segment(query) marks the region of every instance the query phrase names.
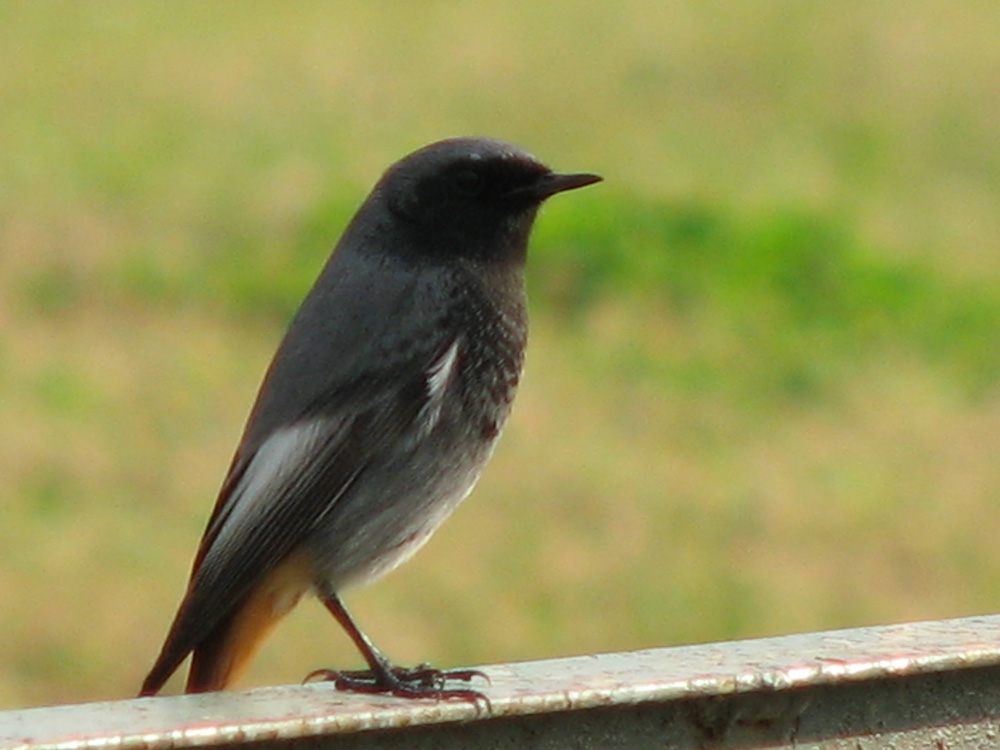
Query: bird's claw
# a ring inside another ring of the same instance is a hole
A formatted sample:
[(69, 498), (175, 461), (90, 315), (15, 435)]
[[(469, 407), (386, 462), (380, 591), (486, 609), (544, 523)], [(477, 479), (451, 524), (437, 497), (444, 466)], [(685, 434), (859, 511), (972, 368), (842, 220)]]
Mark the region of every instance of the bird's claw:
[(412, 668), (392, 666), (384, 673), (371, 670), (344, 670), (318, 669), (308, 675), (304, 681), (331, 681), (338, 690), (369, 694), (387, 694), (404, 698), (426, 698), (440, 700), (463, 700), (490, 705), (488, 697), (481, 692), (467, 688), (450, 689), (445, 686), (449, 680), (468, 682), (479, 677), (490, 683), (489, 676), (480, 670), (468, 669), (440, 670), (424, 664)]

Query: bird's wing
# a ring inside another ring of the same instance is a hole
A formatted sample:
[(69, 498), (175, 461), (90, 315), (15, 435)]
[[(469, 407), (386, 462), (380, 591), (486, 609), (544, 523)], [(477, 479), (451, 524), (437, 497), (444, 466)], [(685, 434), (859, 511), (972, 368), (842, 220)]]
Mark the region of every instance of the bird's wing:
[(248, 474), (260, 481), (263, 456), (273, 463), (312, 444), (329, 442), (328, 450), (336, 452), (338, 465), (350, 466), (348, 443), (335, 439), (359, 417), (374, 420), (372, 436), (397, 434), (418, 414), (428, 398), (432, 405), (439, 402), (440, 359), (450, 351), (449, 369), (455, 365), (454, 332), (449, 336), (442, 322), (453, 310), (441, 310), (436, 318), (427, 315), (438, 307), (440, 277), (382, 263), (353, 262), (342, 272), (336, 263), (340, 256), (336, 252), (291, 324), (267, 372), (192, 566), (192, 579), (230, 516), (245, 505), (244, 494), (236, 491)]
[[(411, 302), (383, 308), (385, 320), (367, 319), (366, 336), (324, 320), (317, 326), (303, 325), (314, 312), (307, 301), (289, 330), (263, 386), (200, 547), (188, 588), (160, 655), (145, 682), (142, 694), (155, 693), (185, 658), (226, 617), (268, 572), (284, 560), (362, 475), (373, 458), (392, 448), (400, 440), (424, 435), (437, 418), (447, 379), (442, 373), (457, 366), (457, 339), (427, 332), (441, 330), (406, 309), (420, 302), (419, 288), (403, 297)], [(331, 317), (353, 316), (349, 298), (343, 307)], [(380, 335), (392, 323), (392, 335)], [(288, 421), (281, 422), (276, 415), (285, 414)], [(310, 331), (307, 342), (302, 331)]]

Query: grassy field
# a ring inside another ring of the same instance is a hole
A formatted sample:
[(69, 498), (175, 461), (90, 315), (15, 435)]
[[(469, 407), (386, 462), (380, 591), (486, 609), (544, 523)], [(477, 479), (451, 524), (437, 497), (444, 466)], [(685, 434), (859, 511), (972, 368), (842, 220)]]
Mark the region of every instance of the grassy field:
[[(1000, 119), (1000, 6), (968, 0), (727, 3), (712, 1), (390, 3), (10, 2), (0, 11), (0, 708), (132, 696), (157, 650), (183, 590), (192, 555), (264, 368), (284, 327), (349, 216), (386, 164), (428, 141), (455, 134), (487, 134), (515, 141), (558, 169), (598, 171), (606, 183), (553, 201), (540, 217), (528, 273), (534, 321), (526, 378), (508, 432), (474, 496), (416, 559), (381, 583), (347, 597), (372, 637), (398, 661), (475, 664), (988, 612), (1000, 610), (1000, 563), (995, 528), (1000, 512), (1000, 346)], [(308, 602), (271, 639), (245, 684), (293, 683), (315, 667), (359, 663), (346, 638), (320, 607)]]

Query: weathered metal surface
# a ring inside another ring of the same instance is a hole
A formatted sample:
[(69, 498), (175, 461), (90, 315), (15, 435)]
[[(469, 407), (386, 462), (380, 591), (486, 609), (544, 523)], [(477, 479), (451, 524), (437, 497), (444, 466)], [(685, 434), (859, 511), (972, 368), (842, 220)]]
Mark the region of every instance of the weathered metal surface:
[(627, 748), (639, 747), (954, 748), (1000, 748), (1000, 616), (989, 616), (482, 667), (492, 683), (481, 688), (490, 698), (490, 706), (461, 702), (415, 701), (341, 694), (328, 684), (299, 685), (231, 693), (152, 698), (0, 712), (0, 748), (83, 750), (102, 748), (146, 750), (255, 743), (255, 748), (333, 746), (339, 748), (448, 747)]

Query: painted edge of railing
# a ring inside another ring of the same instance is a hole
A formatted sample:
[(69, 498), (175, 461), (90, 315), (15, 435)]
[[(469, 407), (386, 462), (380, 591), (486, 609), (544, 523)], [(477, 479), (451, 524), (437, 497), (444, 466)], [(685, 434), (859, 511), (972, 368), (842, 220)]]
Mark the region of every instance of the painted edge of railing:
[(339, 693), (327, 682), (237, 692), (148, 698), (0, 712), (0, 749), (27, 748), (34, 750), (153, 750), (299, 738), (595, 708), (666, 702), (760, 691), (773, 692), (1000, 665), (1000, 615), (892, 625), (481, 667), (491, 683), (480, 688), (489, 697), (489, 706), (462, 701), (419, 701)]

